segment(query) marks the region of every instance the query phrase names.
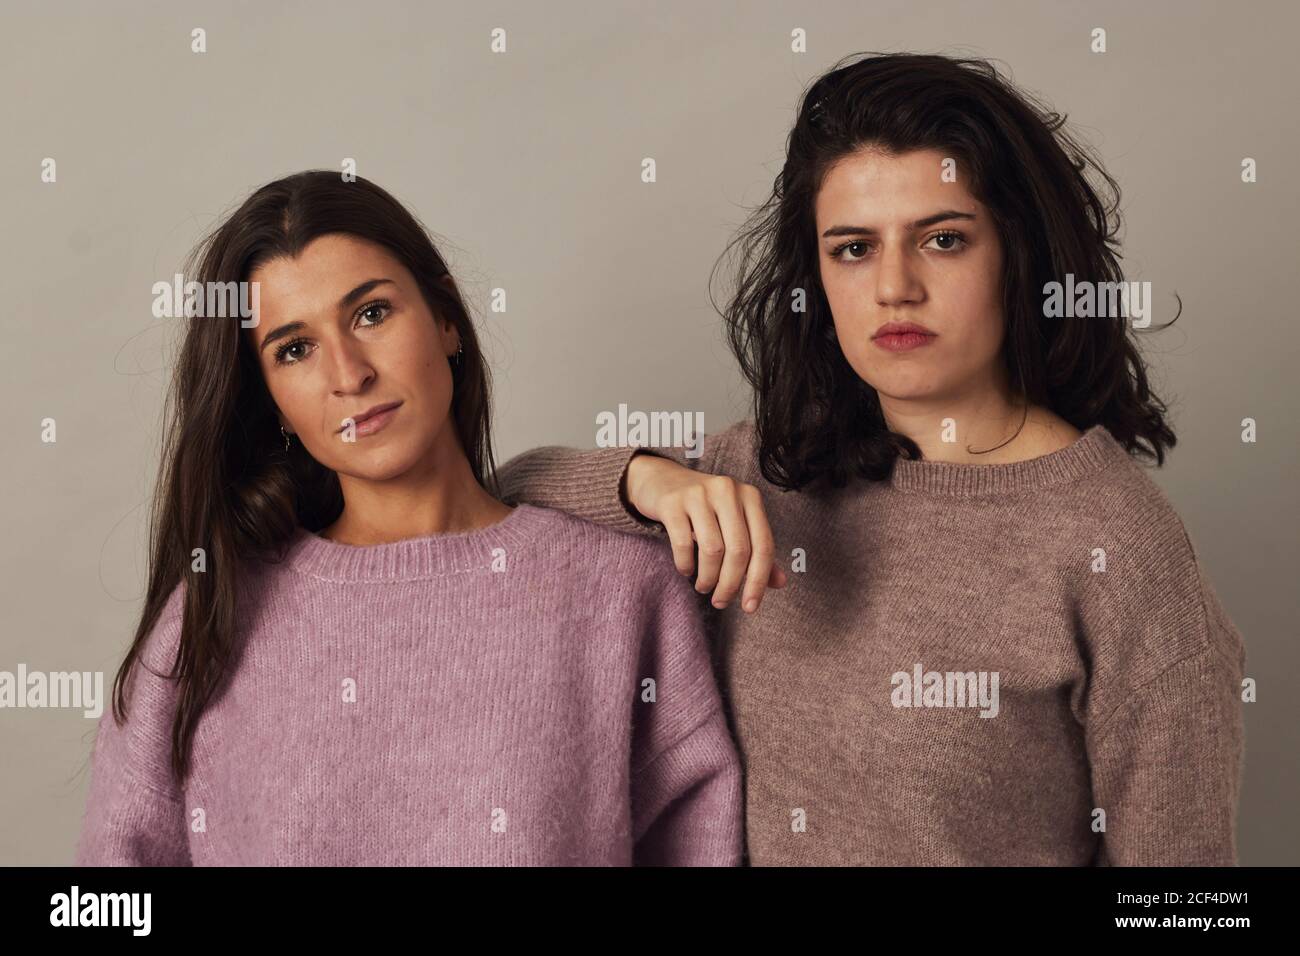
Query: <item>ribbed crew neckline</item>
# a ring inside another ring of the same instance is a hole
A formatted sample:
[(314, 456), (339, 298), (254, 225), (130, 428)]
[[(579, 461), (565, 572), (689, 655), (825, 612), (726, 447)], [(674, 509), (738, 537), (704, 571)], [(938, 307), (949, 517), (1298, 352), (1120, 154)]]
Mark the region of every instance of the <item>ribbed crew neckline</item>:
[(287, 565), (302, 573), (330, 581), (385, 582), (429, 578), (491, 567), (499, 547), (509, 556), (533, 541), (548, 524), (550, 515), (546, 509), (520, 503), (500, 522), (470, 531), (420, 536), (376, 545), (358, 546), (334, 542), (299, 526), (286, 557)]
[(1020, 492), (1048, 487), (1099, 472), (1116, 461), (1116, 455), (1127, 460), (1127, 454), (1104, 426), (1097, 424), (1089, 428), (1068, 446), (1039, 457), (1022, 461), (997, 464), (977, 464), (897, 459), (890, 478), (893, 488), (939, 495), (964, 496)]

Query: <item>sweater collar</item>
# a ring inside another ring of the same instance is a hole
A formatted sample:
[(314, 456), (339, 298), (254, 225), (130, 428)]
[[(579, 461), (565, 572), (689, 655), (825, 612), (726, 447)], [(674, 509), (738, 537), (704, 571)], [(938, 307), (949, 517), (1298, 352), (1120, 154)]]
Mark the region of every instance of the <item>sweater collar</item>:
[(390, 582), (434, 577), (474, 570), (508, 566), (508, 562), (534, 541), (548, 524), (551, 511), (520, 503), (500, 522), (471, 531), (420, 536), (377, 545), (357, 546), (333, 541), (298, 526), (285, 558), (289, 566), (305, 575), (337, 582)]
[(1069, 446), (1039, 457), (1022, 461), (999, 464), (975, 464), (897, 459), (890, 478), (891, 485), (897, 489), (960, 497), (1034, 490), (1069, 481), (1100, 471), (1119, 460), (1129, 460), (1129, 456), (1103, 425), (1098, 424), (1089, 428)]

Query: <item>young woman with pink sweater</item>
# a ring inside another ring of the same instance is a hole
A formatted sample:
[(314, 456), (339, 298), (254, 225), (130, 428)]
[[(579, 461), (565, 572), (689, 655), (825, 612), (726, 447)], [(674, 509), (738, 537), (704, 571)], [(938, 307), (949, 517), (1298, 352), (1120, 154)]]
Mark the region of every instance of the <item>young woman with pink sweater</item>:
[(204, 290), (247, 281), (252, 315), (192, 315), (177, 368), (155, 513), (146, 606), (94, 744), (91, 788), (76, 859), (85, 865), (732, 865), (741, 861), (741, 779), (691, 589), (659, 547), (542, 507), (504, 505), (492, 493), (488, 374), (469, 315), (442, 259), (417, 221), (392, 196), (365, 180), (307, 171), (258, 189), (200, 248), (192, 275)]

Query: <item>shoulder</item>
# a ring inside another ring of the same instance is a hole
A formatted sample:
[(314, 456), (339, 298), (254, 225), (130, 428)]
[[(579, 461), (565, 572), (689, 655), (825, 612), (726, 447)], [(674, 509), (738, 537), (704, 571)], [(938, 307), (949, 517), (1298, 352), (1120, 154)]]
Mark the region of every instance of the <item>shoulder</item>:
[(1089, 474), (1069, 487), (1069, 494), (1054, 496), (1053, 504), (1064, 508), (1086, 528), (1133, 548), (1190, 560), (1193, 556), (1192, 546), (1184, 523), (1166, 493), (1152, 478), (1146, 468), (1137, 461), (1101, 426), (1084, 436), (1097, 465)]
[(551, 551), (560, 550), (576, 554), (585, 561), (612, 571), (644, 572), (659, 565), (670, 552), (665, 538), (654, 537), (617, 530), (558, 509), (523, 503), (516, 507), (531, 509), (539, 518), (537, 530), (537, 544)]
[(716, 464), (715, 468), (719, 473), (734, 474), (745, 469), (757, 459), (757, 438), (755, 422), (751, 419), (745, 419), (734, 423), (714, 432), (708, 433), (706, 441), (715, 445), (709, 452)]
[(538, 546), (546, 552), (550, 565), (560, 567), (573, 562), (598, 573), (602, 581), (612, 588), (626, 587), (638, 592), (660, 590), (678, 581), (690, 588), (684, 577), (676, 570), (668, 540), (665, 536), (652, 536), (616, 530), (557, 509), (522, 504), (517, 507), (533, 508), (543, 520), (539, 527)]
[(149, 632), (140, 648), (139, 659), (151, 672), (164, 674), (169, 673), (176, 659), (181, 640), (187, 589), (184, 577), (172, 588), (154, 620)]

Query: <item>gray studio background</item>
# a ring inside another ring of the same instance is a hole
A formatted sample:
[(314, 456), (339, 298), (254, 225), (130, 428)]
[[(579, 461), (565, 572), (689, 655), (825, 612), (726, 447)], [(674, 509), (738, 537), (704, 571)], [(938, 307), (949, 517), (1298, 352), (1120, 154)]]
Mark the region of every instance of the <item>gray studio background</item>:
[[(1156, 479), (1180, 512), (1231, 616), (1244, 635), (1260, 701), (1246, 707), (1246, 771), (1238, 834), (1243, 864), (1300, 864), (1296, 590), (1296, 252), (1296, 10), (1290, 3), (661, 2), (595, 3), (6, 3), (0, 11), (3, 320), (0, 324), (4, 419), (1, 670), (104, 670), (106, 695), (142, 607), (146, 504), (156, 470), (161, 402), (178, 325), (151, 317), (151, 284), (172, 277), (197, 239), (256, 186), (290, 172), (357, 159), (359, 173), (392, 191), (434, 231), (475, 309), (495, 373), (497, 461), (537, 444), (593, 445), (595, 413), (616, 408), (702, 410), (707, 432), (747, 415), (746, 395), (705, 293), (708, 272), (746, 210), (769, 190), (801, 90), (840, 56), (865, 49), (965, 53), (997, 58), (1020, 84), (1047, 97), (1098, 150), (1124, 189), (1128, 278), (1153, 281), (1156, 323), (1167, 321), (1176, 289), (1186, 308), (1174, 329), (1144, 338), (1160, 394), (1171, 401), (1179, 445)], [(75, 710), (0, 710), (0, 864), (63, 864), (71, 860), (85, 797), (94, 724)], [(509, 312), (490, 313), (486, 292), (507, 289)], [(1108, 53), (1090, 53), (1090, 30), (1107, 29)], [(1258, 160), (1258, 183), (1240, 182), (1242, 157)], [(1240, 442), (1242, 418), (1258, 420), (1258, 444)], [(40, 182), (42, 158), (57, 159), (58, 184)], [(40, 442), (40, 421), (57, 419), (58, 444)], [(640, 182), (640, 160), (656, 158), (658, 183)], [(508, 53), (490, 53), (489, 32), (507, 30)], [(207, 30), (207, 53), (189, 52), (193, 28)], [(792, 29), (807, 30), (808, 52), (790, 52)]]

